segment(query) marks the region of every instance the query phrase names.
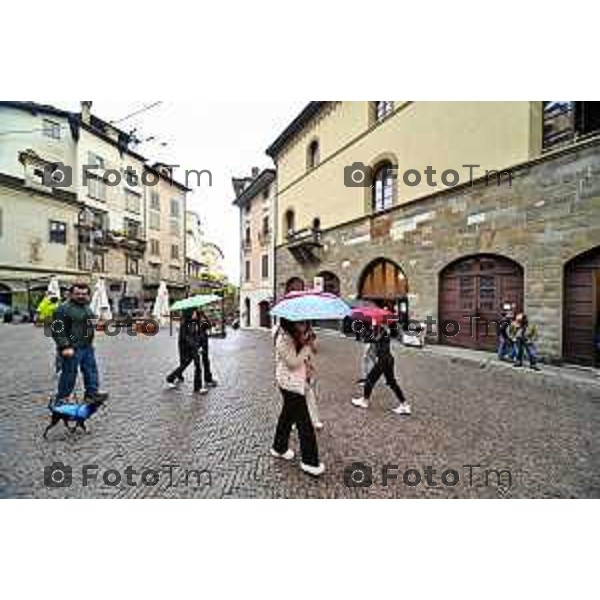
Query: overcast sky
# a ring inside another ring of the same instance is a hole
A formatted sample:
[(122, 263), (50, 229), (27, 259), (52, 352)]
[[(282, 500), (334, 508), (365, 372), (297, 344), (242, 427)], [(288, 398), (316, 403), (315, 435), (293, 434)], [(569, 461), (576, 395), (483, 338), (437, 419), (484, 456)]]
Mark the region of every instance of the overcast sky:
[[(231, 204), (233, 200), (231, 177), (249, 175), (253, 166), (264, 168), (273, 166), (271, 159), (265, 155), (265, 150), (305, 105), (307, 101), (201, 102), (165, 101), (159, 105), (115, 125), (126, 131), (137, 128), (136, 135), (142, 139), (155, 138), (136, 147), (137, 151), (149, 159), (183, 166), (174, 176), (182, 182), (185, 169), (210, 170), (213, 176), (212, 187), (208, 187), (208, 180), (204, 176), (201, 188), (196, 188), (188, 197), (188, 208), (201, 214), (206, 239), (215, 242), (223, 249), (225, 256), (225, 270), (233, 283), (239, 282), (239, 213)], [(93, 114), (107, 121), (118, 120), (154, 102), (150, 101), (94, 101), (92, 109)], [(79, 101), (49, 101), (48, 103), (75, 111), (79, 110)]]

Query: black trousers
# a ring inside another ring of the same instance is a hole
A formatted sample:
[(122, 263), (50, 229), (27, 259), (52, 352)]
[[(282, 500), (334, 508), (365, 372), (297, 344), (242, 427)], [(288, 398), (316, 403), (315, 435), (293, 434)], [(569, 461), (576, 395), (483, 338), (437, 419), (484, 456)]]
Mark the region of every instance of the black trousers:
[(315, 431), (309, 413), (305, 396), (285, 389), (281, 388), (283, 399), (283, 407), (278, 421), (273, 448), (277, 453), (284, 454), (289, 449), (289, 438), (291, 433), (292, 425), (296, 423), (299, 439), (302, 458), (302, 463), (312, 466), (320, 465)]
[(204, 372), (205, 382), (208, 383), (213, 381), (213, 378), (210, 363), (209, 352), (208, 341), (202, 345), (201, 350), (202, 365)]
[(401, 404), (407, 401), (395, 377), (394, 368), (394, 357), (389, 357), (385, 359), (378, 359), (376, 363), (367, 376), (367, 379), (364, 388), (364, 398), (368, 400), (372, 393), (374, 387), (382, 374), (385, 378), (385, 382), (389, 386)]
[(183, 379), (183, 373), (193, 361), (194, 364), (194, 391), (199, 391), (202, 387), (202, 368), (199, 354), (199, 350), (196, 351), (186, 350), (180, 352), (180, 365), (171, 373), (167, 376), (167, 381), (173, 382), (177, 379)]

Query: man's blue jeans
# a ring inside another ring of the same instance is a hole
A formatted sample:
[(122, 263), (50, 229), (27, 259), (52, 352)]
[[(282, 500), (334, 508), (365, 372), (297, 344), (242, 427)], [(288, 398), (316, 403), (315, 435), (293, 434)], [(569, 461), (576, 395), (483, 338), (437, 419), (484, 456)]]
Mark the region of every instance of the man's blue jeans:
[(94, 347), (92, 346), (86, 346), (75, 349), (75, 355), (68, 358), (62, 357), (62, 368), (58, 384), (58, 388), (57, 401), (63, 401), (68, 399), (73, 392), (76, 383), (78, 371), (80, 368), (83, 375), (84, 385), (86, 395), (96, 394), (99, 388), (99, 379)]

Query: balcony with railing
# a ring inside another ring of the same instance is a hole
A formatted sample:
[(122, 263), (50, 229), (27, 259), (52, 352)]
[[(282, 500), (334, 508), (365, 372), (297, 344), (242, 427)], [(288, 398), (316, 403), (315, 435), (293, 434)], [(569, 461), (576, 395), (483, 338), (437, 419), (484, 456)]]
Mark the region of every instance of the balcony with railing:
[(287, 248), (297, 261), (301, 263), (315, 263), (320, 262), (322, 249), (323, 246), (321, 240), (322, 235), (320, 229), (316, 228), (305, 228), (300, 230), (295, 231), (289, 230), (287, 237)]

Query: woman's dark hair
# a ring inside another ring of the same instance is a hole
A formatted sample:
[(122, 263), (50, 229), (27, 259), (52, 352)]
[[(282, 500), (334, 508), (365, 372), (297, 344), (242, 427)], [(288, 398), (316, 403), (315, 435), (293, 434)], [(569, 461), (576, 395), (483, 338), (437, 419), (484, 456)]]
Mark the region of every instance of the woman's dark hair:
[(300, 340), (299, 333), (296, 327), (296, 323), (284, 318), (280, 318), (279, 327), (293, 339), (297, 353), (302, 349), (303, 345), (302, 341)]
[(523, 328), (527, 328), (528, 326), (528, 319), (526, 314), (523, 314), (522, 317), (521, 323)]

